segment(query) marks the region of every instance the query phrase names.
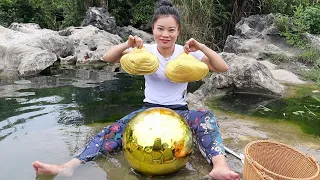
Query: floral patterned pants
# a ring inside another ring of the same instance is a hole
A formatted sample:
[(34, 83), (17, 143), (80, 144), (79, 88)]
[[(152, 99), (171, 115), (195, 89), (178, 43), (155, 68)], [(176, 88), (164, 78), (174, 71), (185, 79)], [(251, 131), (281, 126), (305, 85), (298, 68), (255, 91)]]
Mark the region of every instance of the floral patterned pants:
[[(225, 154), (225, 151), (223, 147), (222, 140), (219, 128), (214, 115), (210, 111), (204, 110), (174, 110), (179, 114), (186, 120), (192, 131), (199, 147), (200, 151), (210, 164), (212, 157), (221, 154)], [(82, 152), (75, 157), (84, 162), (90, 161), (100, 153), (107, 153), (113, 151), (122, 147), (122, 137), (127, 123), (138, 113), (148, 108), (144, 106), (140, 109), (129, 114), (124, 117), (116, 122), (106, 127), (100, 132), (95, 135), (88, 143)]]

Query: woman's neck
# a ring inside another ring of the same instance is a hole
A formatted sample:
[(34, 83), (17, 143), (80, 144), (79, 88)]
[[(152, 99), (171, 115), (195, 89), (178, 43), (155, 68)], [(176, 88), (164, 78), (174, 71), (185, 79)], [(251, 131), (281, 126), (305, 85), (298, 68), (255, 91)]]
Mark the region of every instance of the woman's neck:
[(171, 46), (173, 47), (165, 48), (161, 48), (157, 47), (158, 52), (165, 58), (167, 58), (171, 57), (174, 52), (175, 46)]

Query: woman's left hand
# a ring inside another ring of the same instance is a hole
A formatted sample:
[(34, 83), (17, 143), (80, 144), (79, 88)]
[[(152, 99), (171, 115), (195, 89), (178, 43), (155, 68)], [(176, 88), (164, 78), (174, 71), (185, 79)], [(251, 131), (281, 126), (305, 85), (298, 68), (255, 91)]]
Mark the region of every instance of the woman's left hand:
[(189, 39), (186, 43), (185, 42), (184, 49), (186, 53), (193, 52), (198, 51), (196, 50), (201, 50), (204, 45), (205, 44), (200, 43), (193, 38)]

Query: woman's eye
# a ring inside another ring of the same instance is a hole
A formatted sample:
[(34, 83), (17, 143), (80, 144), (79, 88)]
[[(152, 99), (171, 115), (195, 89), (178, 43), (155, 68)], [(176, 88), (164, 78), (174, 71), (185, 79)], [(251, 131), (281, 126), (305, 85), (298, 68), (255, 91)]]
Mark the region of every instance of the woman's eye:
[(164, 30), (162, 28), (158, 28), (158, 30), (161, 30), (159, 31)]
[(174, 32), (176, 30), (174, 29), (170, 29), (169, 32)]

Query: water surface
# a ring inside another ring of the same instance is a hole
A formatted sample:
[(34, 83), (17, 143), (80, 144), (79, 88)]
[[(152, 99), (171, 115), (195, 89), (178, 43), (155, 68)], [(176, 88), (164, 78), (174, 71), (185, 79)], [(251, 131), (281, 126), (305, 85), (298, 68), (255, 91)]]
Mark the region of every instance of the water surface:
[[(76, 152), (87, 143), (88, 138), (108, 124), (141, 107), (142, 106), (144, 82), (143, 77), (133, 76), (117, 71), (113, 68), (105, 67), (94, 69), (88, 67), (67, 69), (53, 69), (38, 76), (22, 79), (9, 79), (0, 81), (0, 159), (4, 162), (0, 164), (0, 179), (15, 179), (19, 180), (40, 179), (66, 179), (81, 180), (93, 179), (98, 180), (108, 179), (113, 180), (150, 179), (133, 171), (127, 162), (121, 151), (107, 156), (99, 156), (96, 160), (82, 165), (77, 169), (72, 177), (36, 176), (31, 166), (33, 161), (37, 160), (47, 163), (60, 164), (71, 159)], [(287, 99), (282, 100), (250, 95), (243, 95), (239, 96), (231, 94), (217, 98), (214, 108), (222, 108), (236, 113), (245, 114), (249, 116), (258, 116), (268, 119), (274, 117), (275, 121), (286, 121), (309, 122), (301, 125), (306, 127), (306, 131), (317, 134), (319, 127), (319, 102), (312, 96), (304, 96), (293, 98), (292, 102)], [(178, 180), (208, 179), (207, 173), (212, 169), (194, 146), (194, 152), (185, 168), (174, 174), (163, 177), (155, 177), (151, 179), (167, 179)], [(231, 167), (241, 174), (242, 163), (231, 155), (226, 157)], [(190, 84), (188, 88), (189, 92), (196, 90), (201, 84), (200, 82)]]
[[(65, 69), (47, 76), (43, 75), (23, 80), (17, 79), (11, 82), (2, 82), (0, 89), (0, 159), (5, 163), (1, 163), (0, 167), (1, 171), (0, 175), (0, 179), (37, 179), (30, 164), (34, 161), (38, 160), (49, 163), (62, 163), (70, 159), (77, 150), (83, 146), (91, 132), (89, 127), (85, 126), (94, 123), (100, 123), (105, 124), (113, 121), (138, 108), (142, 105), (144, 83), (142, 77), (133, 77), (123, 73), (115, 73), (101, 70), (97, 71), (90, 69)], [(105, 179), (106, 175), (104, 171), (96, 164), (89, 163), (78, 169), (73, 179), (77, 179), (86, 172), (89, 173), (81, 179), (88, 179), (89, 175), (94, 173), (94, 179)], [(20, 173), (16, 173), (18, 169)]]
[(265, 121), (286, 122), (299, 125), (303, 130), (304, 132), (320, 137), (320, 93), (314, 86), (306, 87), (301, 86), (299, 87), (294, 87), (295, 95), (282, 98), (274, 98), (256, 94), (242, 94), (228, 93), (227, 95), (216, 98), (209, 104), (216, 108), (217, 108), (238, 114), (241, 114), (253, 117), (259, 117), (265, 119)]
[[(76, 152), (84, 146), (88, 139), (105, 125), (115, 121), (132, 111), (138, 109), (142, 106), (144, 82), (143, 77), (131, 76), (125, 73), (111, 71), (107, 69), (75, 68), (77, 69), (54, 69), (36, 77), (22, 79), (2, 80), (0, 90), (0, 159), (4, 162), (0, 164), (0, 179), (72, 179), (76, 180), (85, 179), (109, 179), (113, 180), (126, 179), (148, 179), (147, 177), (137, 174), (130, 167), (121, 151), (108, 156), (99, 156), (96, 160), (82, 165), (77, 169), (72, 177), (36, 176), (31, 165), (33, 161), (38, 160), (46, 163), (61, 164), (71, 159)], [(211, 167), (206, 162), (204, 158), (199, 160), (194, 156), (201, 156), (197, 150), (192, 157), (194, 160), (178, 173), (164, 177), (158, 177), (153, 179), (198, 179), (207, 175)], [(191, 91), (197, 88), (194, 85), (190, 87)]]

